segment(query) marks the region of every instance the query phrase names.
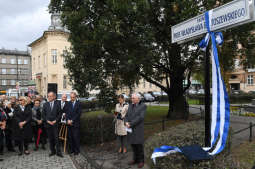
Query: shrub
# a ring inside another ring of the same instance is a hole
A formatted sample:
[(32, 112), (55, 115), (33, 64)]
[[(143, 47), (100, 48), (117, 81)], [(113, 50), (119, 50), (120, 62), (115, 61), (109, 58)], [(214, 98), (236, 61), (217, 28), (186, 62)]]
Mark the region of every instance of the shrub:
[[(237, 104), (250, 103), (253, 101), (251, 100), (255, 98), (255, 95), (246, 93), (243, 93), (239, 94), (229, 94), (229, 99), (231, 104)], [(200, 94), (193, 94), (191, 95), (192, 94), (188, 95), (189, 100), (190, 99), (193, 99), (198, 101), (198, 104), (204, 104), (204, 95)], [(213, 100), (211, 99), (210, 99), (211, 101)]]
[(114, 140), (116, 137), (114, 131), (114, 125), (113, 121), (114, 119), (113, 115), (100, 115), (98, 116), (94, 116), (90, 117), (82, 116), (81, 121), (81, 143), (84, 144), (97, 144)]
[[(231, 155), (229, 153), (229, 144), (227, 143), (225, 150), (214, 158), (209, 161), (205, 161), (195, 164), (191, 167), (189, 162), (182, 154), (178, 153), (169, 155), (165, 157), (156, 159), (157, 163), (154, 166), (150, 158), (154, 148), (159, 147), (163, 145), (180, 146), (191, 145), (196, 144), (203, 145), (204, 139), (204, 125), (204, 121), (194, 121), (179, 125), (175, 127), (171, 128), (167, 131), (156, 134), (148, 139), (145, 144), (145, 153), (146, 157), (150, 162), (151, 168), (156, 169), (184, 169), (188, 168), (201, 169), (209, 168), (208, 169), (218, 168), (216, 169), (231, 168), (236, 168), (237, 165), (233, 162)], [(232, 137), (229, 137), (229, 141), (230, 139)], [(231, 136), (231, 134), (228, 135)]]

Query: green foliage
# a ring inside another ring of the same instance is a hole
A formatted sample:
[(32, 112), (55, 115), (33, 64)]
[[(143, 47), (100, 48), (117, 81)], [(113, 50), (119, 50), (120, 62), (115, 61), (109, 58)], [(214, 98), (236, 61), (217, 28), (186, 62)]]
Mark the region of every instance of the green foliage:
[[(184, 106), (184, 99), (183, 94), (190, 84), (183, 89), (183, 82), (186, 78), (188, 81), (199, 57), (198, 48), (190, 49), (190, 45), (197, 47), (198, 41), (193, 41), (183, 44), (171, 44), (171, 26), (175, 25), (187, 19), (202, 13), (206, 9), (212, 9), (215, 5), (215, 1), (211, 0), (193, 1), (167, 0), (92, 0), (52, 0), (49, 8), (51, 12), (61, 12), (63, 24), (70, 30), (70, 35), (69, 39), (72, 44), (72, 54), (66, 55), (66, 67), (73, 83), (75, 89), (82, 95), (86, 95), (88, 90), (99, 89), (102, 93), (100, 95), (104, 96), (102, 100), (107, 99), (109, 95), (121, 87), (128, 86), (131, 88), (142, 78), (160, 88), (164, 91), (169, 94), (170, 103), (172, 104), (168, 116), (174, 118), (183, 118)], [(234, 37), (238, 37), (242, 40), (246, 39), (238, 36), (246, 34), (241, 31), (236, 34), (237, 29), (230, 33), (235, 41)], [(220, 5), (227, 1), (217, 1)]]
[(114, 119), (113, 115), (105, 115), (100, 113), (97, 115), (87, 115), (87, 113), (86, 113), (82, 115), (81, 120), (81, 143), (86, 144), (99, 144), (105, 142), (112, 141), (116, 139), (116, 136), (114, 132), (114, 126), (113, 119)]

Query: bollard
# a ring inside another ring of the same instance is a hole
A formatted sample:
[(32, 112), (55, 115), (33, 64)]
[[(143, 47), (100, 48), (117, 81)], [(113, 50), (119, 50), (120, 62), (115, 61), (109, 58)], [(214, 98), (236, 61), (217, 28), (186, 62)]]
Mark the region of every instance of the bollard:
[(165, 128), (165, 118), (163, 118), (162, 123), (162, 129), (164, 132)]
[(100, 135), (101, 139), (101, 143), (102, 145), (104, 141), (103, 136), (103, 120), (101, 115), (98, 116), (98, 117), (100, 120)]
[(250, 143), (252, 140), (252, 127), (253, 125), (251, 121), (250, 123), (250, 135), (249, 139)]

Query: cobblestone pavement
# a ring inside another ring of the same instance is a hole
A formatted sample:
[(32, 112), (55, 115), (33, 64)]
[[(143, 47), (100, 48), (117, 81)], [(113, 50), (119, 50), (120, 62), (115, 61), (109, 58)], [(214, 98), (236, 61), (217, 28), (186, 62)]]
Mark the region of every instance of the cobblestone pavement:
[(19, 153), (14, 153), (6, 152), (5, 151), (4, 156), (0, 156), (0, 158), (4, 158), (4, 161), (0, 161), (0, 169), (76, 169), (69, 155), (64, 155), (64, 158), (59, 158), (61, 157), (55, 156), (49, 157), (49, 150), (40, 150), (36, 151), (31, 151), (30, 155), (24, 155), (20, 156), (16, 155)]

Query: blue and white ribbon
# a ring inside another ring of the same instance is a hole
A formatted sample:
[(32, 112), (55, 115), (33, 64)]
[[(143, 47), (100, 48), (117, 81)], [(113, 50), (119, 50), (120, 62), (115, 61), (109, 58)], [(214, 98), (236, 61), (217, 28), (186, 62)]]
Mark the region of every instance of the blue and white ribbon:
[[(212, 11), (210, 11), (205, 13), (205, 24), (208, 32), (203, 40), (199, 43), (200, 48), (205, 51), (208, 46), (211, 37), (212, 43), (212, 50), (211, 54), (212, 64), (212, 102), (211, 125), (211, 146), (202, 148), (206, 151), (210, 151), (208, 155), (215, 155), (221, 152), (225, 147), (228, 135), (230, 116), (230, 106), (228, 96), (224, 82), (221, 76), (220, 66), (218, 56), (217, 45), (222, 45), (223, 41), (223, 36), (221, 32), (213, 33), (210, 28), (212, 15)], [(153, 153), (151, 157), (155, 164), (156, 160), (154, 160), (158, 157), (166, 156), (166, 155), (178, 152), (182, 153), (178, 147), (166, 146), (161, 146), (160, 148), (156, 148)]]

